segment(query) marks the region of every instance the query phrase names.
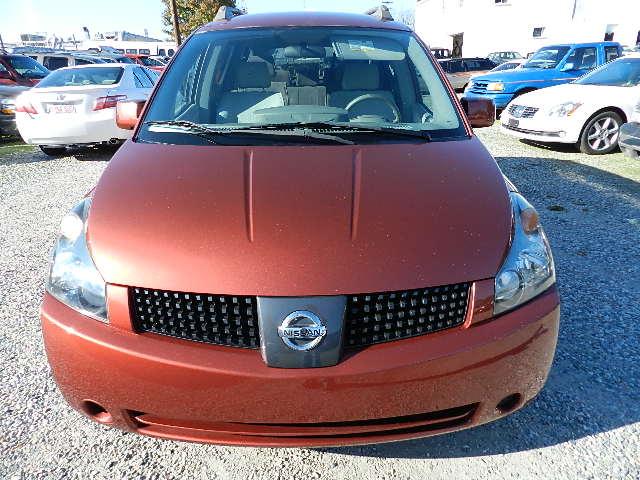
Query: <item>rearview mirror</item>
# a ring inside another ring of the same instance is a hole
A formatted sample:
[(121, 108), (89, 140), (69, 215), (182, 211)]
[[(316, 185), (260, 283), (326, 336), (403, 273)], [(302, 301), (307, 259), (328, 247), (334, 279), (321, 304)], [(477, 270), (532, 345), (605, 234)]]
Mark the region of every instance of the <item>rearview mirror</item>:
[(496, 117), (496, 110), (493, 100), (484, 98), (477, 98), (462, 98), (461, 102), (471, 127), (476, 128), (490, 127), (495, 123)]
[(136, 128), (139, 119), (146, 102), (141, 100), (139, 101), (126, 101), (118, 102), (116, 106), (116, 123), (119, 128), (127, 130), (132, 130)]

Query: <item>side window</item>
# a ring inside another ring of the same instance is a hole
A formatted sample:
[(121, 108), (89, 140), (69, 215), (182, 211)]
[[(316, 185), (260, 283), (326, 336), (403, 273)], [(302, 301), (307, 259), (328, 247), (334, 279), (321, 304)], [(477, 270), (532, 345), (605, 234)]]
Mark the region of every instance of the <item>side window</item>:
[(138, 53), (137, 49), (126, 49), (126, 53), (129, 54), (136, 54)]
[(196, 104), (197, 100), (196, 96), (197, 84), (196, 77), (199, 76), (200, 69), (204, 54), (201, 53), (193, 62), (184, 78), (183, 82), (179, 86), (175, 101), (174, 111), (177, 116), (182, 113), (191, 105)]
[(161, 56), (166, 56), (166, 52), (165, 49), (158, 49), (158, 55)]
[(150, 79), (145, 73), (143, 69), (139, 67), (135, 67), (133, 71), (135, 83), (137, 88), (153, 88), (153, 83)]
[(142, 54), (146, 55), (150, 55), (150, 50), (148, 49), (139, 49), (139, 53)]
[(589, 70), (595, 68), (597, 64), (597, 55), (595, 47), (585, 47), (581, 48), (576, 48), (569, 56), (565, 64), (567, 66), (571, 66), (570, 70)]
[(619, 57), (620, 56), (619, 54), (618, 47), (614, 46), (606, 46), (605, 48), (604, 46), (605, 58), (605, 63), (607, 63)]
[(43, 61), (43, 65), (50, 70), (54, 70), (68, 66), (68, 59), (64, 57), (45, 56)]

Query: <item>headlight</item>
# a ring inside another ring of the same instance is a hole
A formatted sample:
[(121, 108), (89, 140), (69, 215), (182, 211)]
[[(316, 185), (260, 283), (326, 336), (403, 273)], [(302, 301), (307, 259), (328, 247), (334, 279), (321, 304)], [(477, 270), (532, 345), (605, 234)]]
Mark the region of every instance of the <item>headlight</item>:
[(61, 302), (83, 314), (103, 322), (107, 322), (106, 297), (106, 284), (94, 264), (86, 243), (86, 223), (91, 203), (90, 198), (86, 198), (76, 206), (62, 219), (60, 227), (60, 235), (53, 250), (49, 277), (46, 288), (48, 292)]
[(13, 115), (15, 112), (15, 104), (13, 99), (0, 99), (0, 114)]
[(510, 250), (505, 261), (495, 278), (495, 291), (494, 314), (498, 314), (510, 310), (542, 293), (555, 283), (555, 270), (552, 254), (545, 234), (539, 223), (539, 218), (535, 209), (518, 193), (512, 192), (510, 196), (512, 205), (514, 230)]
[(503, 91), (505, 87), (504, 83), (500, 82), (489, 82), (486, 87), (487, 91)]
[(570, 116), (582, 105), (582, 103), (574, 102), (568, 102), (555, 106), (549, 110), (548, 115), (551, 116), (563, 117)]

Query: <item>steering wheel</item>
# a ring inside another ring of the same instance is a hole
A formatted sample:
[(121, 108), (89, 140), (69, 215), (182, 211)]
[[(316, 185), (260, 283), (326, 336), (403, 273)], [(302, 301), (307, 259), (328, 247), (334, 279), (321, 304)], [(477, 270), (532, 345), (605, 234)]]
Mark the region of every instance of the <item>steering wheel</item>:
[(381, 101), (387, 105), (392, 111), (395, 117), (392, 119), (392, 123), (399, 123), (401, 115), (400, 111), (394, 103), (383, 95), (375, 93), (367, 93), (359, 96), (350, 101), (345, 108), (348, 112), (355, 106), (360, 103), (364, 101), (371, 100), (377, 100)]

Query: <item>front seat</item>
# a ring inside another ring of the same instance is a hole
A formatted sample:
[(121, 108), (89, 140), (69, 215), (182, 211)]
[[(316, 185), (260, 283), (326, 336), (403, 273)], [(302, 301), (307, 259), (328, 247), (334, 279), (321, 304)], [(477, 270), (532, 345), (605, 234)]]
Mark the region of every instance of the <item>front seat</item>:
[(240, 64), (237, 68), (235, 79), (235, 88), (223, 94), (216, 110), (216, 123), (255, 123), (254, 112), (260, 109), (273, 107), (284, 106), (284, 98), (281, 92), (271, 87), (271, 76), (266, 62), (248, 62)]
[[(365, 94), (375, 94), (384, 97), (397, 108), (392, 92), (385, 90), (381, 90), (381, 76), (378, 64), (362, 61), (358, 62), (345, 63), (341, 83), (342, 89), (331, 93), (329, 97), (329, 105), (334, 107), (345, 108), (355, 99)], [(374, 115), (385, 118), (390, 121), (396, 116), (387, 103), (379, 99), (371, 98), (358, 103), (349, 112), (351, 117)]]

